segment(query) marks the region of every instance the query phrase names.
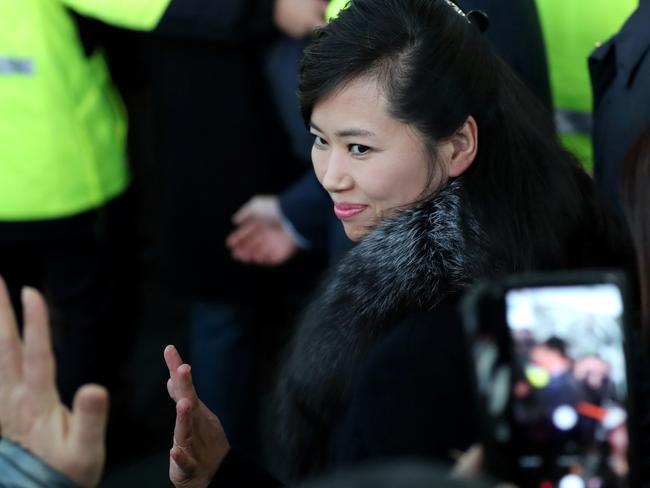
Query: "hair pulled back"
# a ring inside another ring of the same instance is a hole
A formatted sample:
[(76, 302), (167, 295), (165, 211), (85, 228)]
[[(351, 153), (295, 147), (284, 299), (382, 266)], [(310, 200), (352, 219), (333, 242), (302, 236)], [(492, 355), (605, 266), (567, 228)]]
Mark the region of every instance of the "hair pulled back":
[(455, 134), (471, 114), (477, 122), (479, 143), (476, 159), (463, 176), (463, 207), (477, 217), (495, 255), (504, 264), (505, 272), (534, 269), (621, 264), (609, 258), (618, 241), (611, 232), (595, 196), (592, 182), (572, 156), (562, 148), (555, 134), (552, 118), (545, 108), (492, 50), (488, 42), (468, 18), (447, 0), (355, 0), (333, 21), (320, 31), (305, 52), (301, 69), (299, 92), (303, 116), (308, 124), (315, 104), (358, 77), (375, 78), (387, 98), (390, 114), (398, 120), (413, 126), (422, 134), (434, 157), (437, 143)]

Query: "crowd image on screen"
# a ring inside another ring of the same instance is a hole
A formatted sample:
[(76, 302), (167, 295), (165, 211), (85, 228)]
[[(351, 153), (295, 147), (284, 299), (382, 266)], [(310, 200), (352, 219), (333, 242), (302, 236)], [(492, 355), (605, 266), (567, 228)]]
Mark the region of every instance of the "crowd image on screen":
[(594, 302), (601, 302), (601, 309), (579, 310), (588, 290), (572, 294), (573, 311), (552, 298), (548, 291), (536, 297), (526, 291), (515, 292), (511, 305), (510, 325), (515, 349), (515, 363), (512, 386), (513, 437), (521, 453), (517, 463), (532, 481), (556, 480), (581, 483), (575, 486), (624, 486), (628, 471), (626, 451), (627, 447), (626, 378), (622, 337), (620, 308), (605, 297), (605, 289), (595, 295)]

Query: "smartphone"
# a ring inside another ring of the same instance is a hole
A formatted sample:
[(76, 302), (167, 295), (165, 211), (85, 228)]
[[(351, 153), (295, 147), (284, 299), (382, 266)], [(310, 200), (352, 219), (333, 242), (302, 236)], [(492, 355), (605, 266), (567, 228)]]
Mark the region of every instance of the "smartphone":
[(478, 413), (481, 419), (486, 471), (499, 478), (510, 481), (523, 488), (573, 488), (630, 487), (637, 486), (634, 455), (635, 436), (634, 401), (630, 386), (633, 375), (629, 353), (628, 295), (625, 276), (606, 270), (574, 273), (553, 273), (510, 277), (500, 281), (480, 284), (468, 293), (463, 302), (463, 318), (477, 395)]

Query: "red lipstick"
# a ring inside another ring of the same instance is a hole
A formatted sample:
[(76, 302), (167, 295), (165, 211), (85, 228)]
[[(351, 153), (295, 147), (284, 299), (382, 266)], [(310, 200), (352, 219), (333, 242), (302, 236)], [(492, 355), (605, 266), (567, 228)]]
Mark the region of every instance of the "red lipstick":
[(359, 214), (365, 210), (369, 206), (361, 204), (342, 203), (338, 203), (334, 205), (334, 211), (337, 218), (342, 219), (347, 219)]

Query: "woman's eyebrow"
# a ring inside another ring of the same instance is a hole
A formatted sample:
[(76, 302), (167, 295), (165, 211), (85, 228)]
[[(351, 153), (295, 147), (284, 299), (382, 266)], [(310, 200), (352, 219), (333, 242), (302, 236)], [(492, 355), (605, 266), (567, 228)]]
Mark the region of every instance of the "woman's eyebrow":
[[(352, 128), (336, 131), (334, 135), (340, 138), (351, 137), (357, 137), (361, 136), (370, 137), (375, 136), (375, 133), (365, 129)], [(315, 130), (321, 133), (325, 132), (317, 126), (313, 121), (310, 121), (310, 127)]]
[(322, 129), (321, 129), (312, 121), (311, 120), (309, 124), (310, 128), (311, 128), (319, 132), (324, 133)]
[(371, 137), (376, 135), (372, 132), (364, 129), (349, 128), (351, 129), (345, 129), (335, 132), (335, 135), (340, 138), (351, 137), (358, 137), (360, 136)]

